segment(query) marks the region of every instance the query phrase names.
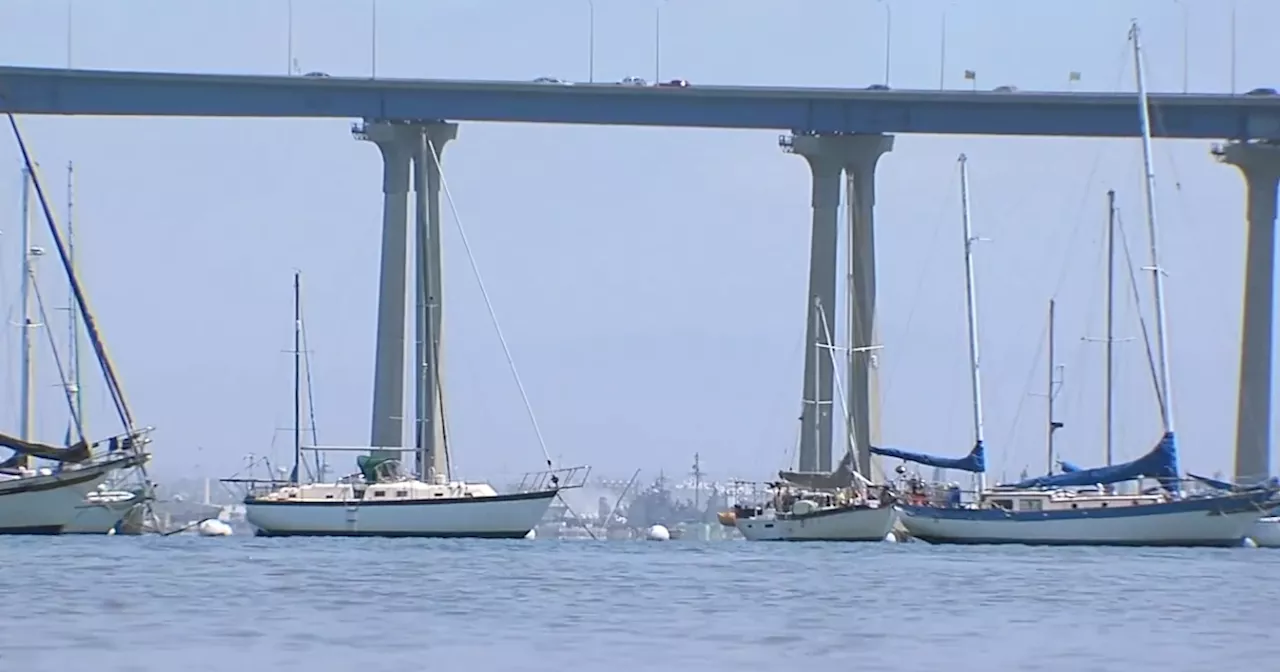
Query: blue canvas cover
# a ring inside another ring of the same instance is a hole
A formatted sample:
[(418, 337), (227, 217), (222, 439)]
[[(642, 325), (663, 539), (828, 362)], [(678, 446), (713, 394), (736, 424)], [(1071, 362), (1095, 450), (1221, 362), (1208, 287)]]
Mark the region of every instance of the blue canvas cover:
[(1166, 433), (1152, 451), (1133, 461), (1116, 465), (1082, 470), (1024, 480), (1012, 486), (1018, 488), (1045, 488), (1083, 486), (1116, 483), (1144, 478), (1155, 478), (1168, 492), (1179, 492), (1179, 472), (1175, 436), (1171, 433)]
[(946, 469), (952, 469), (976, 473), (985, 473), (985, 449), (983, 443), (979, 440), (967, 456), (960, 458), (951, 458), (912, 452), (894, 448), (870, 447), (870, 453), (877, 455), (900, 459), (918, 464)]

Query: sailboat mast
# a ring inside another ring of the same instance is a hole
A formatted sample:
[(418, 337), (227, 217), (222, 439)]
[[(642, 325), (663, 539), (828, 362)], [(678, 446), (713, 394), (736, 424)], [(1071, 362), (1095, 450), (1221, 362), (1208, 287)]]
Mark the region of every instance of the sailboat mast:
[[(81, 370), (79, 332), (79, 317), (73, 289), (68, 288), (68, 341), (70, 374), (69, 376), (75, 416), (73, 423), (79, 438), (83, 439), (85, 435), (81, 380)], [(68, 253), (70, 265), (75, 269), (74, 190), (74, 172), (73, 163), (69, 161), (67, 165), (66, 205), (67, 219)]]
[(294, 372), (293, 400), (294, 410), (294, 468), (292, 481), (296, 484), (301, 485), (302, 445), (301, 376), (301, 332), (302, 328), (300, 300), (300, 273), (295, 270), (294, 279)]
[[(973, 234), (970, 208), (967, 163), (967, 155), (961, 154), (958, 159), (960, 166), (960, 176), (966, 276), (966, 300), (973, 411), (974, 434), (975, 444), (981, 444), (984, 440), (984, 427), (983, 423), (976, 300), (975, 293), (975, 278), (972, 248), (976, 239)], [(985, 474), (979, 472), (977, 476), (979, 493), (985, 490)]]
[(1052, 298), (1049, 303), (1048, 342), (1048, 371), (1046, 392), (1048, 416), (1047, 453), (1047, 474), (1052, 474), (1054, 470), (1055, 444), (1054, 435), (1058, 427), (1054, 414), (1055, 378), (1056, 359), (1055, 354), (1055, 302)]
[(1114, 369), (1113, 357), (1114, 333), (1114, 317), (1115, 219), (1116, 211), (1114, 190), (1109, 190), (1107, 194), (1108, 210), (1107, 255), (1106, 333), (1105, 352), (1106, 369), (1105, 410), (1105, 463), (1109, 466), (1113, 464), (1113, 431), (1114, 397), (1113, 383)]
[(1167, 338), (1163, 272), (1159, 264), (1157, 225), (1157, 215), (1155, 205), (1155, 183), (1149, 107), (1145, 82), (1138, 24), (1136, 20), (1131, 24), (1130, 37), (1132, 42), (1140, 110), (1141, 129), (1145, 176), (1144, 199), (1148, 227), (1154, 291), (1159, 368), (1161, 412), (1165, 434), (1174, 433), (1174, 420), (1171, 399), (1171, 385)]
[[(31, 441), (34, 424), (33, 386), (34, 382), (34, 360), (32, 351), (33, 345), (31, 332), (34, 322), (31, 316), (31, 291), (33, 270), (31, 248), (31, 209), (30, 196), (33, 189), (33, 177), (29, 168), (24, 168), (22, 172), (23, 186), (21, 205), (22, 212), (21, 245), (22, 262), (21, 267), (22, 276), (21, 283), (21, 381), (21, 401), (20, 434), (23, 441)], [(27, 455), (22, 457), (21, 466), (28, 466), (31, 460)]]
[[(814, 364), (811, 380), (811, 406), (813, 429), (813, 436), (815, 451), (820, 450), (822, 445), (821, 438), (821, 423), (819, 396), (820, 382), (819, 372), (821, 368), (818, 363), (822, 354), (821, 321), (823, 308), (819, 297), (814, 296), (813, 331), (815, 338), (813, 345), (814, 351)], [(815, 455), (815, 459), (820, 463), (820, 459)]]

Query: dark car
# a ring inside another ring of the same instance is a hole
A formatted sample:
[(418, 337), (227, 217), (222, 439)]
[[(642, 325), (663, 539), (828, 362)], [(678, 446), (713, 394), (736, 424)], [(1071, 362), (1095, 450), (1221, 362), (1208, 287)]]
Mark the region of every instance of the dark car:
[(331, 76), (327, 73), (319, 71), (305, 73), (304, 77), (319, 78), (328, 77)]
[(886, 91), (890, 90), (890, 86), (883, 84), (873, 84), (864, 89), (870, 91)]
[(1257, 96), (1273, 96), (1280, 95), (1275, 88), (1265, 87), (1257, 88), (1249, 91), (1246, 95)]
[(660, 82), (656, 85), (660, 87), (681, 88), (688, 88), (690, 85), (687, 80), (679, 79), (674, 79), (666, 82)]

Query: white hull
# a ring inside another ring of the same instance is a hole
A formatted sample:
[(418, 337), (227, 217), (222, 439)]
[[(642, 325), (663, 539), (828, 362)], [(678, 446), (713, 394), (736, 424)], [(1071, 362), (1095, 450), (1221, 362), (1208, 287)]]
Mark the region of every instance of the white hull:
[(115, 468), (111, 465), (96, 465), (82, 469), (69, 469), (56, 474), (20, 478), (0, 481), (0, 534), (38, 534), (49, 535), (60, 534), (79, 514), (88, 494), (95, 491), (98, 485), (104, 482)]
[(82, 503), (74, 519), (62, 530), (62, 534), (106, 534), (115, 528), (140, 501), (134, 493), (122, 491), (90, 493)]
[(1255, 522), (1248, 536), (1254, 541), (1257, 546), (1267, 548), (1280, 548), (1280, 517), (1276, 516), (1268, 516)]
[(539, 492), (462, 498), (376, 502), (308, 501), (246, 501), (246, 519), (260, 536), (346, 536), (524, 538), (544, 517), (558, 491), (547, 490)]
[(1150, 511), (1125, 511), (1114, 508), (1109, 516), (1096, 511), (1062, 512), (1073, 514), (1095, 514), (1055, 517), (1051, 514), (1042, 518), (985, 510), (981, 512), (902, 506), (902, 522), (912, 536), (931, 543), (980, 544), (1156, 546), (1239, 546), (1261, 515), (1252, 507), (1215, 513), (1207, 507), (1191, 507), (1165, 504), (1139, 507)]
[(882, 541), (892, 532), (897, 514), (893, 506), (885, 506), (877, 508), (865, 507), (847, 508), (835, 511), (823, 510), (801, 516), (780, 518), (764, 517), (737, 519), (734, 524), (747, 540), (756, 541)]

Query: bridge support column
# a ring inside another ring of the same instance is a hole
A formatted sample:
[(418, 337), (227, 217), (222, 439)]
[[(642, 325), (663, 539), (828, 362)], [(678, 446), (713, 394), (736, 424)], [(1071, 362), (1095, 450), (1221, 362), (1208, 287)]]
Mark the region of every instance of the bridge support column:
[(1277, 187), (1280, 182), (1280, 146), (1266, 142), (1242, 142), (1215, 149), (1214, 153), (1221, 162), (1236, 166), (1241, 172), (1246, 183), (1248, 228), (1242, 338), (1234, 479), (1238, 482), (1256, 482), (1270, 477), (1272, 346), (1273, 339)]
[[(803, 156), (809, 164), (812, 180), (812, 227), (803, 395), (804, 399), (798, 470), (803, 472), (830, 471), (832, 467), (833, 367), (828, 334), (834, 338), (838, 322), (836, 318), (837, 255), (841, 172), (850, 170), (849, 190), (853, 199), (861, 205), (850, 216), (851, 265), (850, 292), (854, 347), (871, 344), (861, 336), (874, 333), (874, 246), (871, 214), (874, 201), (874, 169), (879, 156), (893, 147), (891, 136), (829, 135), (784, 135), (780, 142), (784, 150)], [(872, 401), (867, 353), (854, 354), (851, 376), (858, 386), (848, 391), (859, 450), (865, 454), (871, 409), (879, 407)], [(869, 457), (858, 462), (869, 462)]]
[[(421, 131), (418, 127), (398, 122), (366, 120), (364, 124), (353, 127), (353, 137), (377, 144), (383, 159), (383, 212), (380, 275), (378, 300), (370, 445), (374, 447), (397, 447), (403, 445), (405, 327), (408, 197), (411, 161), (416, 146), (421, 144)], [(374, 451), (375, 456), (399, 457), (399, 454)]]
[(425, 480), (429, 481), (439, 476), (448, 477), (449, 472), (445, 446), (442, 389), (442, 260), (440, 215), (441, 167), (445, 145), (456, 137), (458, 125), (445, 122), (433, 122), (421, 125), (414, 153), (415, 177), (415, 343), (416, 347), (414, 377), (415, 387), (415, 445), (418, 449), (417, 472)]
[[(847, 332), (854, 349), (881, 345), (877, 308), (875, 237), (874, 233), (875, 171), (880, 157), (894, 148), (894, 137), (885, 135), (867, 135), (845, 137), (847, 192), (848, 244), (848, 282), (846, 299), (849, 303)], [(849, 376), (846, 390), (859, 471), (870, 478), (871, 472), (869, 445), (879, 445), (881, 439), (881, 398), (877, 351), (848, 352)]]

